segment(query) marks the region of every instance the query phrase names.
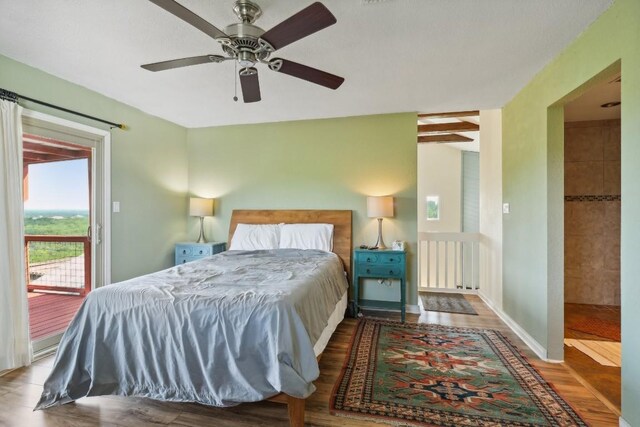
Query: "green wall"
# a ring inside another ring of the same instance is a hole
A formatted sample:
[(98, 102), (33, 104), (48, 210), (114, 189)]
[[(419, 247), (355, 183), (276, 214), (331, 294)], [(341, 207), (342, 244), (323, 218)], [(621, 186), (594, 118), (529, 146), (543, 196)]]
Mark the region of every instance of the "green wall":
[[(116, 282), (171, 266), (174, 243), (197, 236), (197, 222), (187, 216), (187, 193), (217, 198), (216, 217), (206, 219), (209, 235), (216, 239), (226, 241), (231, 209), (242, 208), (350, 209), (354, 211), (353, 233), (354, 245), (375, 242), (377, 231), (375, 219), (366, 218), (366, 195), (392, 195), (396, 196), (396, 217), (384, 220), (384, 234), (387, 244), (396, 239), (409, 241), (411, 254), (416, 254), (416, 167), (415, 117), (414, 113), (195, 129), (186, 129), (6, 57), (0, 55), (0, 87), (21, 94), (112, 121), (126, 123), (128, 130), (111, 130), (112, 154), (112, 200), (121, 202), (121, 212), (112, 214), (112, 281)], [(27, 108), (104, 129), (108, 126), (32, 103), (21, 102)], [(390, 288), (372, 283), (365, 291), (365, 297), (399, 298), (397, 287)], [(416, 304), (415, 261), (410, 254), (408, 304)]]
[[(384, 237), (387, 244), (398, 238), (410, 242), (408, 304), (417, 304), (415, 253), (417, 231), (416, 206), (417, 182), (415, 113), (384, 115), (192, 129), (188, 131), (189, 161), (189, 189), (192, 195), (217, 198), (215, 217), (206, 219), (210, 239), (226, 241), (232, 209), (348, 209), (353, 211), (353, 244), (374, 244), (377, 234), (377, 221), (366, 217), (366, 195), (394, 195), (396, 199), (396, 217), (384, 220)], [(399, 298), (397, 287), (391, 288), (372, 283), (366, 286), (365, 297)], [(197, 234), (197, 224), (195, 218), (190, 224), (190, 235), (193, 239)]]
[(563, 235), (562, 177), (563, 137), (560, 129), (563, 120), (562, 105), (580, 94), (592, 84), (621, 67), (622, 75), (622, 204), (621, 259), (622, 339), (622, 416), (631, 425), (640, 425), (640, 364), (636, 361), (640, 350), (640, 335), (637, 331), (640, 320), (640, 261), (640, 191), (636, 190), (640, 177), (640, 15), (640, 2), (636, 0), (616, 0), (613, 5), (560, 55), (534, 78), (503, 110), (503, 200), (511, 204), (511, 213), (504, 216), (504, 235), (503, 298), (504, 311), (549, 351), (549, 358), (562, 357)]
[[(112, 214), (112, 281), (118, 281), (171, 266), (175, 241), (184, 239), (187, 219), (187, 204), (185, 195), (187, 191), (187, 131), (182, 127), (152, 116), (89, 90), (0, 55), (0, 87), (30, 97), (115, 122), (125, 123), (130, 129), (124, 131), (115, 129), (111, 132), (112, 154), (112, 200), (121, 202), (121, 213)], [(20, 102), (27, 108), (104, 129), (109, 127), (99, 123), (28, 102)]]

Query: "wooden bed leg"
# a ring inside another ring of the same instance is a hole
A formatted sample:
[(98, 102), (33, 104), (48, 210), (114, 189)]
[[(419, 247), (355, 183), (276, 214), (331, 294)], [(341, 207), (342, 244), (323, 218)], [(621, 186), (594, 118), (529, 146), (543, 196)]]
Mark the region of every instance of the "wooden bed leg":
[(296, 398), (291, 396), (287, 396), (287, 402), (289, 419), (290, 427), (304, 427), (305, 400), (306, 399)]

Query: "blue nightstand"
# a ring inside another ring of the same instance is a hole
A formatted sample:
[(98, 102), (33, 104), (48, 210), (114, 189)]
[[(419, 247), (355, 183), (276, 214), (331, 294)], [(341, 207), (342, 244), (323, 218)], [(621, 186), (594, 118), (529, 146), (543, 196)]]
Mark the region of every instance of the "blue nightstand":
[[(402, 251), (354, 249), (354, 276), (353, 280), (354, 288), (354, 298), (356, 313), (361, 308), (366, 308), (399, 309), (401, 312), (401, 321), (405, 322), (406, 296), (406, 253)], [(399, 280), (400, 284), (400, 302), (360, 299), (360, 278), (387, 279), (392, 279)]]
[(226, 250), (226, 242), (211, 242), (209, 243), (177, 243), (175, 247), (175, 265), (182, 264), (215, 254)]

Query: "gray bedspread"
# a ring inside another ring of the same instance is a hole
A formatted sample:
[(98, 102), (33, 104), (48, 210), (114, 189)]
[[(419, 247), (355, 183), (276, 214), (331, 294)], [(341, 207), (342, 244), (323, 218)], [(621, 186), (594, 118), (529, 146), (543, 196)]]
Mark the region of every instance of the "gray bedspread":
[(228, 406), (244, 402), (259, 401), (281, 392), (304, 399), (316, 389), (312, 383), (320, 374), (313, 346), (325, 327), (334, 307), (348, 288), (341, 262), (335, 254), (319, 251), (286, 249), (269, 251), (230, 251), (148, 275), (100, 288), (89, 294), (63, 336), (58, 349), (53, 370), (44, 385), (44, 389), (36, 410), (70, 402), (85, 396), (112, 395), (133, 395), (168, 401), (198, 402), (206, 405)]

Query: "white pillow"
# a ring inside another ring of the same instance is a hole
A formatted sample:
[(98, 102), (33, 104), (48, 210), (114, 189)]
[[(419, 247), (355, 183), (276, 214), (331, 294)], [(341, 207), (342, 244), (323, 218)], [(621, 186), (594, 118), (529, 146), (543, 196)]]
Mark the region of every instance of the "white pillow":
[(280, 224), (243, 224), (241, 223), (237, 225), (230, 245), (229, 250), (252, 250), (277, 249), (279, 244), (280, 232)]
[(279, 248), (312, 249), (316, 249), (329, 252), (332, 250), (333, 230), (333, 224), (281, 224), (281, 231)]

